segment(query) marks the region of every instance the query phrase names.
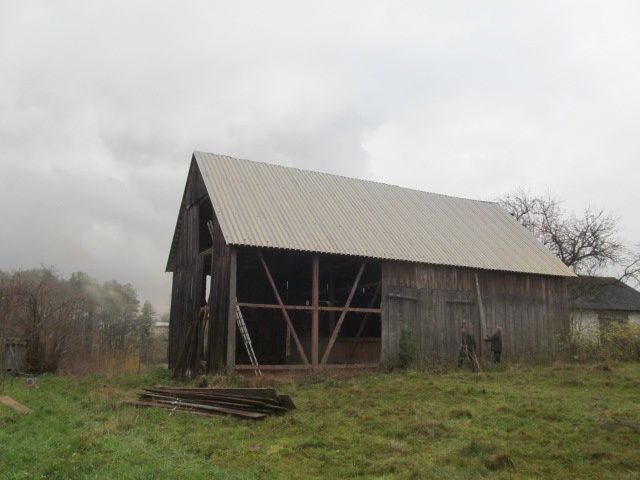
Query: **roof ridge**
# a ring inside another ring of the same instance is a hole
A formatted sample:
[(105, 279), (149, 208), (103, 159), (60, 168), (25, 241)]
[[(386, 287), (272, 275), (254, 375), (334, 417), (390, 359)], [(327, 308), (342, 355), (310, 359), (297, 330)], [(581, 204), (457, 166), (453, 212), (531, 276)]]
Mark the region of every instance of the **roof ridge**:
[(199, 154), (210, 155), (216, 157), (223, 157), (231, 160), (249, 162), (255, 164), (267, 165), (267, 166), (298, 171), (306, 173), (311, 173), (346, 179), (352, 181), (356, 181), (376, 184), (394, 188), (433, 195), (460, 200), (498, 205), (497, 201), (486, 200), (464, 197), (442, 193), (429, 191), (380, 181), (355, 177), (309, 169), (293, 166), (277, 164), (237, 157), (229, 155), (202, 151), (194, 151), (192, 155)]

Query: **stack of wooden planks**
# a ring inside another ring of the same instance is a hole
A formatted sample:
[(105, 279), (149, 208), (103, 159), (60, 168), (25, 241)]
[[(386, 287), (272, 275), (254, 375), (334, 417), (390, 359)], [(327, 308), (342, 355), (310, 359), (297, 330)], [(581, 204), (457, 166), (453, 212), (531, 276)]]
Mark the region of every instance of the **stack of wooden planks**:
[(283, 414), (296, 407), (289, 396), (277, 394), (274, 388), (195, 388), (173, 387), (156, 387), (143, 390), (139, 395), (139, 399), (128, 404), (139, 407), (155, 407), (167, 409), (174, 411), (182, 411), (202, 416), (229, 415), (247, 419), (262, 419), (269, 415)]

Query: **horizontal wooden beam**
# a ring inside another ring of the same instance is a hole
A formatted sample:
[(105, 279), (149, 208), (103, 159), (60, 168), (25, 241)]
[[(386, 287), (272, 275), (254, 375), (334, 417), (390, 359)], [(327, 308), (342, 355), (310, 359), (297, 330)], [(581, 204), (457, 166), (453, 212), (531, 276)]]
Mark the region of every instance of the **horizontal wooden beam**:
[[(287, 310), (294, 310), (311, 311), (314, 307), (305, 305), (285, 305), (281, 306), (277, 304), (262, 304), (256, 303), (238, 302), (238, 305), (243, 308), (272, 309), (280, 309), (283, 307)], [(381, 308), (348, 307), (338, 307), (320, 306), (319, 311), (326, 311), (343, 312), (343, 311), (355, 313), (360, 313), (381, 314)]]
[(368, 313), (373, 314), (377, 313), (380, 314), (382, 310), (379, 308), (354, 307), (320, 307), (320, 310), (323, 311), (347, 312), (360, 313)]
[(313, 307), (312, 306), (298, 305), (285, 305), (281, 306), (277, 304), (266, 304), (254, 303), (238, 302), (238, 306), (245, 308), (272, 309), (280, 309), (283, 307), (287, 310), (302, 310), (311, 311)]
[[(324, 370), (339, 369), (377, 369), (381, 365), (378, 363), (363, 363), (361, 364), (325, 364), (317, 365), (315, 368)], [(310, 370), (315, 369), (313, 365), (295, 364), (285, 364), (283, 365), (260, 365), (260, 369), (266, 371), (289, 370)], [(253, 370), (255, 367), (251, 365), (242, 364), (244, 365), (236, 365), (236, 370)]]

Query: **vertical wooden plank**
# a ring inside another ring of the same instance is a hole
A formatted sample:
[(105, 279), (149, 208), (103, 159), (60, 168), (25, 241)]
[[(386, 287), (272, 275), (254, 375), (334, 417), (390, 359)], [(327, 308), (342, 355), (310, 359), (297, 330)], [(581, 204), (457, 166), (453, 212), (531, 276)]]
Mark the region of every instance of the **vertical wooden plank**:
[[(333, 307), (335, 304), (335, 272), (332, 267), (329, 272), (329, 305)], [(329, 331), (333, 331), (335, 326), (335, 322), (336, 316), (334, 310), (329, 313)]]
[(312, 365), (317, 367), (318, 363), (319, 341), (319, 260), (319, 255), (313, 255), (312, 274), (312, 320), (311, 343), (311, 349)]
[(389, 289), (389, 284), (391, 273), (391, 267), (390, 263), (386, 261), (382, 263), (381, 272), (381, 299), (380, 303), (381, 313), (381, 340), (380, 361), (381, 367), (388, 367), (391, 365), (389, 357), (390, 349), (389, 341), (390, 327), (389, 329), (390, 322), (389, 301), (388, 297)]
[(389, 318), (390, 322), (389, 326), (388, 357), (389, 366), (396, 366), (399, 362), (399, 332), (401, 328), (401, 319), (400, 304), (398, 299), (391, 296), (388, 299)]
[(475, 285), (477, 298), (477, 302), (479, 311), (480, 318), (479, 327), (479, 338), (477, 343), (479, 356), (482, 357), (482, 349), (484, 337), (488, 334), (487, 329), (485, 313), (480, 287), (480, 285), (477, 272), (474, 272)]
[(227, 372), (230, 374), (234, 373), (235, 368), (236, 348), (236, 329), (235, 308), (236, 294), (237, 272), (237, 251), (235, 247), (230, 247), (229, 254), (230, 258), (229, 277), (229, 295), (228, 306), (227, 329), (227, 349), (226, 362)]

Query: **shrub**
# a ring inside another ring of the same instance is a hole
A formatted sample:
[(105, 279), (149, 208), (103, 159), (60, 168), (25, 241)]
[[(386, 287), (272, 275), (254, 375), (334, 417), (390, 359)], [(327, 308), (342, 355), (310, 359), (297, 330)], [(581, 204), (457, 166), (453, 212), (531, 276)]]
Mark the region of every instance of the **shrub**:
[(415, 355), (415, 344), (412, 331), (410, 327), (404, 324), (401, 331), (399, 349), (399, 367), (402, 369), (406, 369), (410, 367), (414, 361)]
[(601, 329), (598, 336), (588, 337), (582, 335), (578, 332), (572, 332), (569, 341), (569, 351), (572, 359), (583, 362), (588, 361), (623, 360), (623, 361), (640, 360), (640, 325), (625, 323), (613, 323)]

